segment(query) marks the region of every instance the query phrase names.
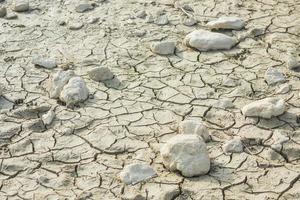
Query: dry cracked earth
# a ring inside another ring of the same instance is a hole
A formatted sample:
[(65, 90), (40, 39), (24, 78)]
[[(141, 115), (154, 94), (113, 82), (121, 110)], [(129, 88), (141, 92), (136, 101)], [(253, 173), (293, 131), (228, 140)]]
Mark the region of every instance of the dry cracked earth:
[[(78, 199), (150, 199), (162, 200), (205, 199), (300, 199), (300, 131), (299, 127), (300, 101), (300, 71), (287, 68), (288, 53), (291, 49), (300, 54), (300, 2), (296, 0), (201, 0), (187, 0), (175, 5), (173, 0), (96, 0), (90, 3), (88, 10), (77, 10), (80, 2), (76, 0), (30, 0), (28, 9), (17, 11), (12, 0), (1, 1), (0, 6), (7, 9), (6, 17), (0, 18), (1, 27), (0, 40), (0, 81), (3, 89), (0, 101), (1, 116), (0, 135), (0, 199)], [(192, 118), (200, 119), (209, 130), (210, 141), (206, 143), (211, 164), (208, 174), (189, 178), (166, 168), (160, 154), (160, 146), (178, 133), (177, 126), (179, 122)], [(240, 30), (217, 31), (240, 40), (232, 49), (202, 52), (181, 43), (187, 34), (197, 29), (207, 29), (204, 24), (221, 16), (238, 16), (246, 22), (246, 26)], [(89, 91), (88, 99), (73, 106), (67, 106), (64, 102), (49, 97), (48, 80), (60, 69), (71, 69), (84, 80)], [(287, 107), (284, 113), (270, 119), (244, 116), (241, 110), (247, 104), (268, 97), (283, 98)], [(156, 176), (133, 185), (125, 185), (119, 176), (124, 167), (133, 163), (145, 163), (155, 169)], [(152, 52), (150, 47), (153, 42), (171, 40), (176, 42), (176, 51), (171, 55), (159, 55)], [(112, 79), (100, 82), (92, 80), (88, 74), (88, 70), (98, 66), (109, 68), (114, 75)], [(222, 145), (236, 136), (242, 137), (243, 151), (239, 153), (224, 153)], [(57, 67), (49, 69), (32, 64), (32, 60), (37, 55), (57, 60)], [(265, 74), (271, 66), (285, 77), (276, 84), (268, 84)], [(279, 133), (287, 139), (280, 148), (273, 148)], [(51, 123), (45, 123), (42, 118), (50, 110), (56, 115)], [(246, 35), (249, 31), (256, 34)]]

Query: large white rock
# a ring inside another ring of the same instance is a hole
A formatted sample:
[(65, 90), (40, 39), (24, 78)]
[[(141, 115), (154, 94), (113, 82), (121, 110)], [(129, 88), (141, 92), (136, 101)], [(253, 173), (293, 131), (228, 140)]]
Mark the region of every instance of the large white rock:
[(164, 41), (160, 42), (156, 42), (152, 44), (151, 45), (151, 51), (157, 54), (163, 55), (167, 55), (174, 54), (175, 48), (175, 44), (176, 46), (175, 42), (169, 41)]
[(237, 42), (237, 40), (224, 34), (212, 32), (205, 30), (195, 30), (187, 35), (184, 40), (184, 44), (190, 47), (198, 49), (199, 51), (220, 50), (224, 49), (225, 50), (231, 49)]
[(71, 106), (84, 101), (88, 98), (89, 92), (84, 80), (80, 77), (72, 77), (69, 81), (63, 88), (63, 89), (60, 94), (60, 100), (66, 103), (68, 107), (70, 104)]
[(243, 151), (243, 144), (240, 138), (238, 137), (236, 137), (230, 140), (226, 141), (222, 147), (223, 151), (226, 153), (239, 153)]
[(156, 174), (156, 173), (149, 165), (138, 163), (134, 164), (126, 165), (120, 174), (120, 178), (124, 183), (128, 185), (133, 184), (139, 183), (140, 182), (151, 178), (157, 175)]
[(112, 72), (111, 72), (109, 68), (105, 67), (96, 67), (88, 71), (88, 74), (91, 79), (98, 82), (100, 81), (104, 81), (108, 80), (113, 79), (114, 76)]
[(284, 113), (286, 108), (285, 103), (286, 102), (282, 99), (274, 98), (264, 98), (266, 99), (259, 100), (251, 103), (247, 105), (242, 108), (242, 112), (245, 116), (254, 117), (260, 117), (268, 119), (272, 118), (271, 117), (280, 115)]
[(194, 134), (181, 134), (175, 136), (168, 141), (161, 147), (160, 152), (165, 166), (172, 171), (176, 171), (177, 170), (181, 172), (183, 176), (187, 177), (191, 177), (206, 174), (210, 169), (210, 161), (207, 150), (206, 145), (202, 139), (198, 136)]
[(195, 134), (201, 137), (202, 137), (203, 140), (207, 142), (208, 141), (210, 140), (209, 134), (208, 130), (205, 125), (198, 120), (185, 120), (181, 122), (180, 122), (178, 126), (178, 129), (179, 133), (184, 134)]
[(52, 75), (50, 79), (49, 86), (49, 92), (50, 98), (58, 98), (62, 90), (65, 85), (69, 80), (71, 78), (75, 76), (75, 75), (74, 71), (70, 70), (66, 71), (60, 70), (59, 71)]
[(239, 30), (245, 27), (245, 23), (241, 18), (235, 17), (221, 17), (217, 19), (212, 21), (208, 22), (206, 26), (211, 29), (230, 29)]

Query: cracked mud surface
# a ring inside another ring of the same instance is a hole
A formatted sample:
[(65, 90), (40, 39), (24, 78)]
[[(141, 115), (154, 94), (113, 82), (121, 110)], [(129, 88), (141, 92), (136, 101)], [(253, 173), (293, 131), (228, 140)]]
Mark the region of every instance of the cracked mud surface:
[[(194, 8), (193, 16), (199, 23), (193, 26), (186, 26), (181, 23), (186, 14), (163, 1), (137, 0), (121, 0), (95, 1), (97, 6), (91, 11), (80, 13), (74, 12), (78, 1), (68, 0), (63, 1), (31, 0), (29, 12), (19, 13), (17, 19), (9, 20), (1, 18), (0, 56), (1, 70), (0, 81), (4, 88), (0, 103), (1, 113), (0, 136), (1, 151), (0, 168), (0, 199), (137, 199), (139, 194), (147, 199), (168, 199), (163, 194), (174, 192), (173, 199), (300, 199), (300, 132), (299, 125), (300, 103), (300, 72), (287, 69), (286, 60), (288, 49), (300, 50), (300, 3), (296, 0), (269, 1), (190, 0), (182, 1)], [(192, 178), (184, 178), (179, 173), (167, 171), (162, 162), (158, 147), (177, 133), (176, 127), (179, 121), (193, 117), (200, 118), (209, 129), (212, 140), (207, 143), (211, 164), (210, 172), (206, 175)], [(248, 37), (229, 51), (200, 52), (182, 45), (183, 38), (193, 30), (201, 28), (210, 20), (229, 15), (239, 16), (246, 21), (246, 28), (240, 31), (222, 31), (227, 34), (237, 37), (248, 30), (257, 28), (263, 32), (255, 37)], [(54, 99), (50, 99), (47, 89), (48, 77), (60, 67), (69, 67), (85, 80), (90, 94), (89, 99), (74, 108), (69, 108)], [(287, 105), (287, 112), (271, 119), (249, 118), (242, 115), (241, 108), (248, 103), (271, 96), (283, 98)], [(133, 186), (126, 186), (117, 178), (124, 166), (136, 162), (151, 164), (158, 176)], [(167, 39), (177, 42), (175, 55), (167, 56), (156, 55), (150, 51), (150, 43)], [(96, 82), (90, 79), (86, 72), (96, 66), (108, 67), (115, 75), (113, 79), (103, 82)], [(241, 136), (245, 147), (243, 153), (224, 154), (221, 145), (235, 136)], [(36, 54), (58, 59), (60, 66), (53, 69), (37, 68), (30, 62)], [(146, 19), (135, 17), (137, 12), (143, 10), (155, 16), (162, 11), (168, 16), (169, 24), (161, 26), (154, 23), (146, 23)], [(286, 82), (268, 86), (263, 75), (270, 66), (285, 74)], [(56, 116), (51, 125), (45, 126), (40, 117), (52, 107)], [(281, 148), (273, 148), (278, 132), (289, 139)], [(283, 94), (277, 92), (279, 87), (287, 83), (291, 89)], [(234, 108), (222, 108), (221, 103), (228, 99), (233, 102)], [(7, 0), (1, 3), (11, 12), (12, 1)], [(87, 23), (89, 17), (99, 17), (98, 22), (91, 24)], [(78, 23), (84, 25), (78, 30), (70, 30), (71, 24), (78, 29)], [(63, 21), (68, 23), (64, 26), (59, 25)]]

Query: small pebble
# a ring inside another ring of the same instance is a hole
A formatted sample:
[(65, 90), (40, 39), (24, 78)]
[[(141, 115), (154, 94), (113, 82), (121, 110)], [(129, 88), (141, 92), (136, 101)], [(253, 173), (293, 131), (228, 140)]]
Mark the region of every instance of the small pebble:
[(72, 30), (78, 30), (82, 28), (84, 26), (83, 23), (79, 22), (71, 22), (69, 25), (69, 29)]
[(163, 55), (167, 55), (174, 54), (175, 48), (176, 46), (175, 42), (169, 41), (163, 41), (161, 42), (157, 42), (152, 44), (151, 47), (151, 51), (157, 54)]
[(37, 66), (42, 67), (49, 69), (55, 68), (57, 65), (56, 61), (50, 58), (35, 57), (34, 59), (33, 57), (32, 63)]

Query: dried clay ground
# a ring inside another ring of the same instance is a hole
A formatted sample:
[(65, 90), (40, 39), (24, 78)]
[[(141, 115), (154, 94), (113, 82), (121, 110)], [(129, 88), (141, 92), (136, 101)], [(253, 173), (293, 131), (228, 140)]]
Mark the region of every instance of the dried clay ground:
[[(296, 0), (267, 1), (251, 0), (187, 0), (182, 2), (187, 4), (195, 11), (187, 13), (162, 0), (117, 0), (95, 1), (95, 9), (82, 13), (75, 12), (75, 8), (79, 1), (69, 0), (30, 0), (30, 11), (19, 13), (17, 19), (0, 18), (0, 81), (4, 89), (0, 102), (1, 115), (0, 134), (0, 199), (95, 199), (99, 200), (126, 199), (192, 199), (197, 200), (224, 199), (300, 199), (300, 132), (299, 125), (300, 103), (300, 72), (287, 69), (286, 64), (287, 52), (292, 49), (300, 50), (300, 2)], [(211, 165), (209, 174), (186, 179), (179, 172), (171, 172), (163, 166), (159, 146), (177, 134), (177, 123), (187, 118), (199, 118), (208, 127), (211, 139), (207, 144)], [(207, 22), (220, 16), (238, 16), (246, 21), (246, 28), (239, 31), (221, 31), (226, 34), (236, 37), (252, 29), (261, 30), (260, 34), (246, 38), (229, 51), (200, 52), (182, 45), (183, 38), (193, 30), (203, 28)], [(67, 66), (86, 81), (90, 95), (88, 100), (70, 109), (57, 100), (48, 98), (47, 82), (51, 74)], [(283, 115), (269, 119), (244, 117), (241, 111), (243, 105), (272, 95), (286, 100), (287, 110)], [(124, 166), (132, 163), (147, 163), (157, 172), (158, 176), (135, 185), (125, 185), (118, 177)], [(171, 40), (177, 42), (175, 55), (163, 56), (152, 53), (149, 47), (153, 41)], [(115, 75), (114, 79), (104, 82), (95, 82), (89, 78), (87, 71), (96, 66), (108, 67)], [(244, 149), (242, 153), (224, 154), (222, 148), (223, 143), (236, 135), (244, 138)], [(60, 64), (56, 69), (46, 69), (34, 66), (31, 59), (35, 54), (58, 59)], [(271, 66), (284, 73), (287, 82), (277, 85), (268, 85), (264, 77), (265, 71)], [(161, 26), (136, 16), (142, 9), (155, 18), (162, 13), (170, 19), (168, 24)], [(273, 135), (277, 130), (289, 138), (280, 151), (276, 151), (271, 148), (274, 141)], [(51, 125), (43, 126), (37, 122), (49, 107), (54, 108), (55, 118)], [(188, 15), (192, 15), (199, 22), (191, 27), (182, 23)], [(220, 105), (224, 99), (232, 100), (234, 108), (224, 108)], [(12, 1), (7, 0), (0, 3), (11, 13)], [(289, 90), (283, 94), (277, 90), (284, 84), (289, 84)], [(100, 18), (94, 23), (89, 23), (91, 17)]]

